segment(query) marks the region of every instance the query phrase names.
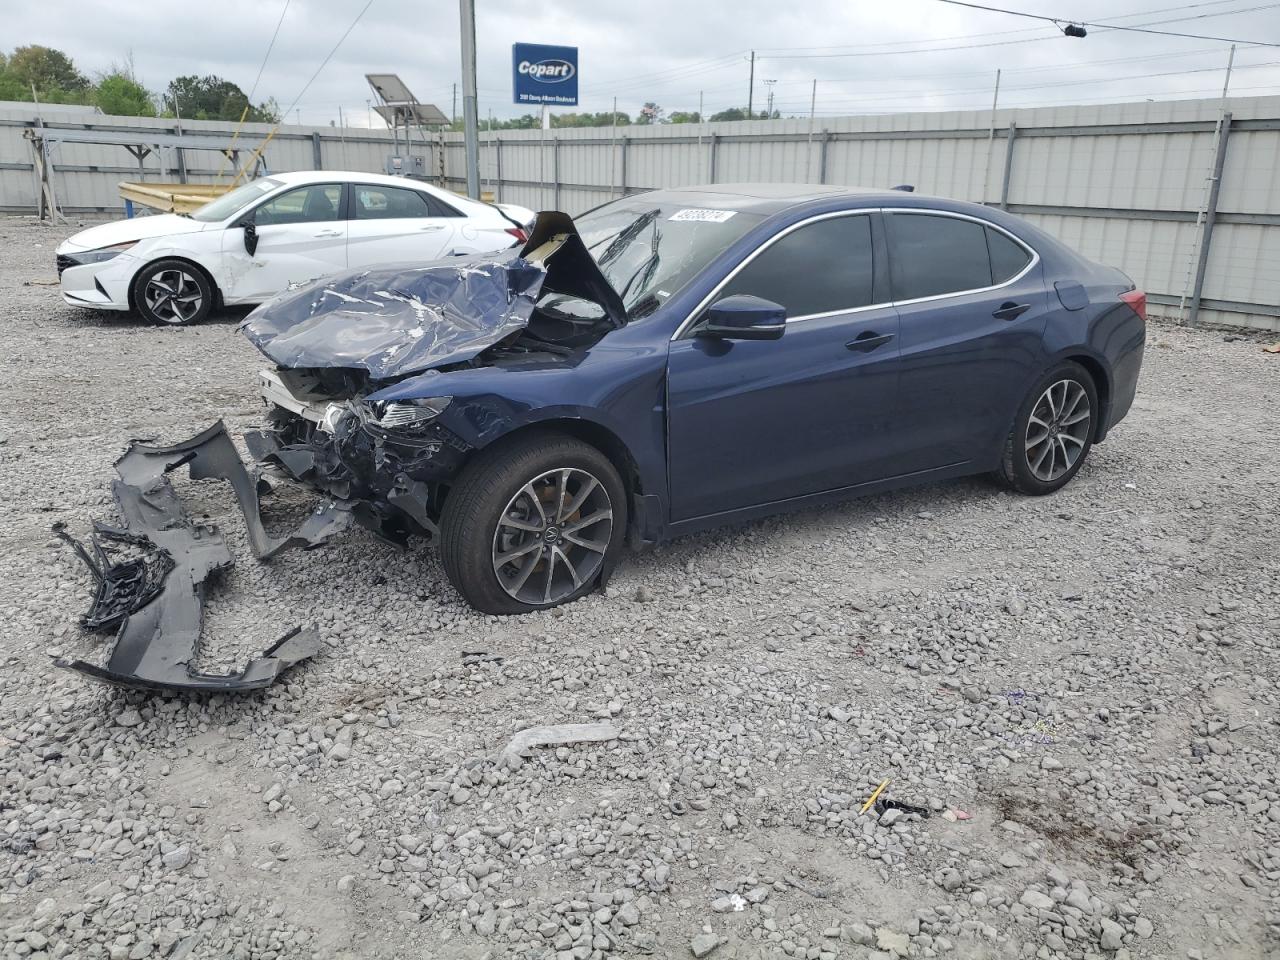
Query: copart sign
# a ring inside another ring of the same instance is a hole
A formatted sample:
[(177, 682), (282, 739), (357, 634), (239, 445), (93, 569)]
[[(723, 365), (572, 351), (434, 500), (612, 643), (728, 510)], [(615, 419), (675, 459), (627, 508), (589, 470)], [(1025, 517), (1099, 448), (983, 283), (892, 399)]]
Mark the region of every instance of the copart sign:
[(578, 47), (515, 43), (513, 47), (513, 99), (516, 104), (547, 104), (573, 106), (578, 104)]

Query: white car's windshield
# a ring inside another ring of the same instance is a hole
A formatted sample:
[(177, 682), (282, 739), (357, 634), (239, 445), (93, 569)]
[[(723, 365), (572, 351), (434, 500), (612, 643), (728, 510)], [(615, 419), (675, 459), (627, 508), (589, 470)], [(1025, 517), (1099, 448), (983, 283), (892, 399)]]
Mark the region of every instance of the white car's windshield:
[(218, 222), (229, 218), (257, 199), (283, 185), (281, 181), (268, 178), (264, 178), (247, 183), (200, 207), (190, 214), (191, 218), (203, 222)]
[(736, 211), (693, 207), (669, 201), (655, 202), (639, 197), (615, 201), (575, 218), (575, 225), (606, 279), (620, 295), (631, 319), (649, 314), (698, 274), (707, 264), (762, 219), (759, 215)]

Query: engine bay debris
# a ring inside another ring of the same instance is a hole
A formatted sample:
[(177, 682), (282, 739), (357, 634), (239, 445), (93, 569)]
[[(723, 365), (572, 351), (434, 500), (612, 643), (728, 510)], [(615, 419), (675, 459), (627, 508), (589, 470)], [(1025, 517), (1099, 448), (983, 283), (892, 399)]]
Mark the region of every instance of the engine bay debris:
[(316, 509), (293, 533), (279, 538), (268, 535), (260, 515), (259, 477), (246, 469), (222, 421), (218, 423), (183, 443), (163, 447), (133, 440), (116, 463), (112, 491), (123, 522), (120, 528), (94, 522), (91, 552), (56, 523), (54, 534), (70, 544), (89, 569), (96, 585), (90, 610), (79, 620), (86, 629), (105, 630), (118, 625), (114, 646), (104, 665), (56, 657), (55, 664), (100, 681), (141, 689), (228, 692), (260, 689), (271, 684), (283, 671), (318, 652), (319, 638), (315, 629), (296, 627), (233, 675), (198, 672), (194, 665), (200, 642), (206, 582), (214, 574), (233, 565), (234, 559), (217, 526), (192, 522), (167, 475), (185, 465), (194, 480), (220, 478), (231, 484), (244, 519), (254, 556), (265, 561), (290, 548), (314, 548), (350, 525), (350, 507), (332, 501)]

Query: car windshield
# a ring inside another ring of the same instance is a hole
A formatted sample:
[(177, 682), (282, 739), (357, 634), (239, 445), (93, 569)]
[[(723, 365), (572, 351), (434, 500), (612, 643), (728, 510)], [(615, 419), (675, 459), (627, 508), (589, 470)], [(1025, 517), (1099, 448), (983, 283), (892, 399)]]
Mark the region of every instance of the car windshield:
[(652, 312), (697, 275), (712, 260), (762, 219), (759, 215), (728, 210), (694, 207), (669, 201), (655, 202), (638, 197), (619, 200), (592, 210), (574, 221), (587, 247), (607, 280), (622, 298), (630, 318), (636, 319)]
[(283, 185), (281, 181), (268, 178), (263, 178), (245, 184), (198, 208), (190, 214), (191, 218), (203, 222), (218, 222), (229, 218), (254, 201)]

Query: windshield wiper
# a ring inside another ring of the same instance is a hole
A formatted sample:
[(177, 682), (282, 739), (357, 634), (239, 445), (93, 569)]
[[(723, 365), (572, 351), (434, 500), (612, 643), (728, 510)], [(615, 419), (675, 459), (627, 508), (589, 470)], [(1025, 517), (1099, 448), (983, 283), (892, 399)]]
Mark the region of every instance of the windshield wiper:
[(619, 293), (621, 298), (624, 302), (633, 284), (640, 278), (641, 282), (638, 289), (642, 291), (646, 290), (660, 262), (659, 243), (662, 235), (655, 225), (651, 242), (651, 254), (632, 275)]
[[(642, 214), (615, 236), (610, 244), (597, 260), (597, 265), (602, 268), (620, 255), (631, 243), (641, 233), (660, 216), (661, 209), (655, 209)], [(596, 245), (605, 242), (601, 240)]]

